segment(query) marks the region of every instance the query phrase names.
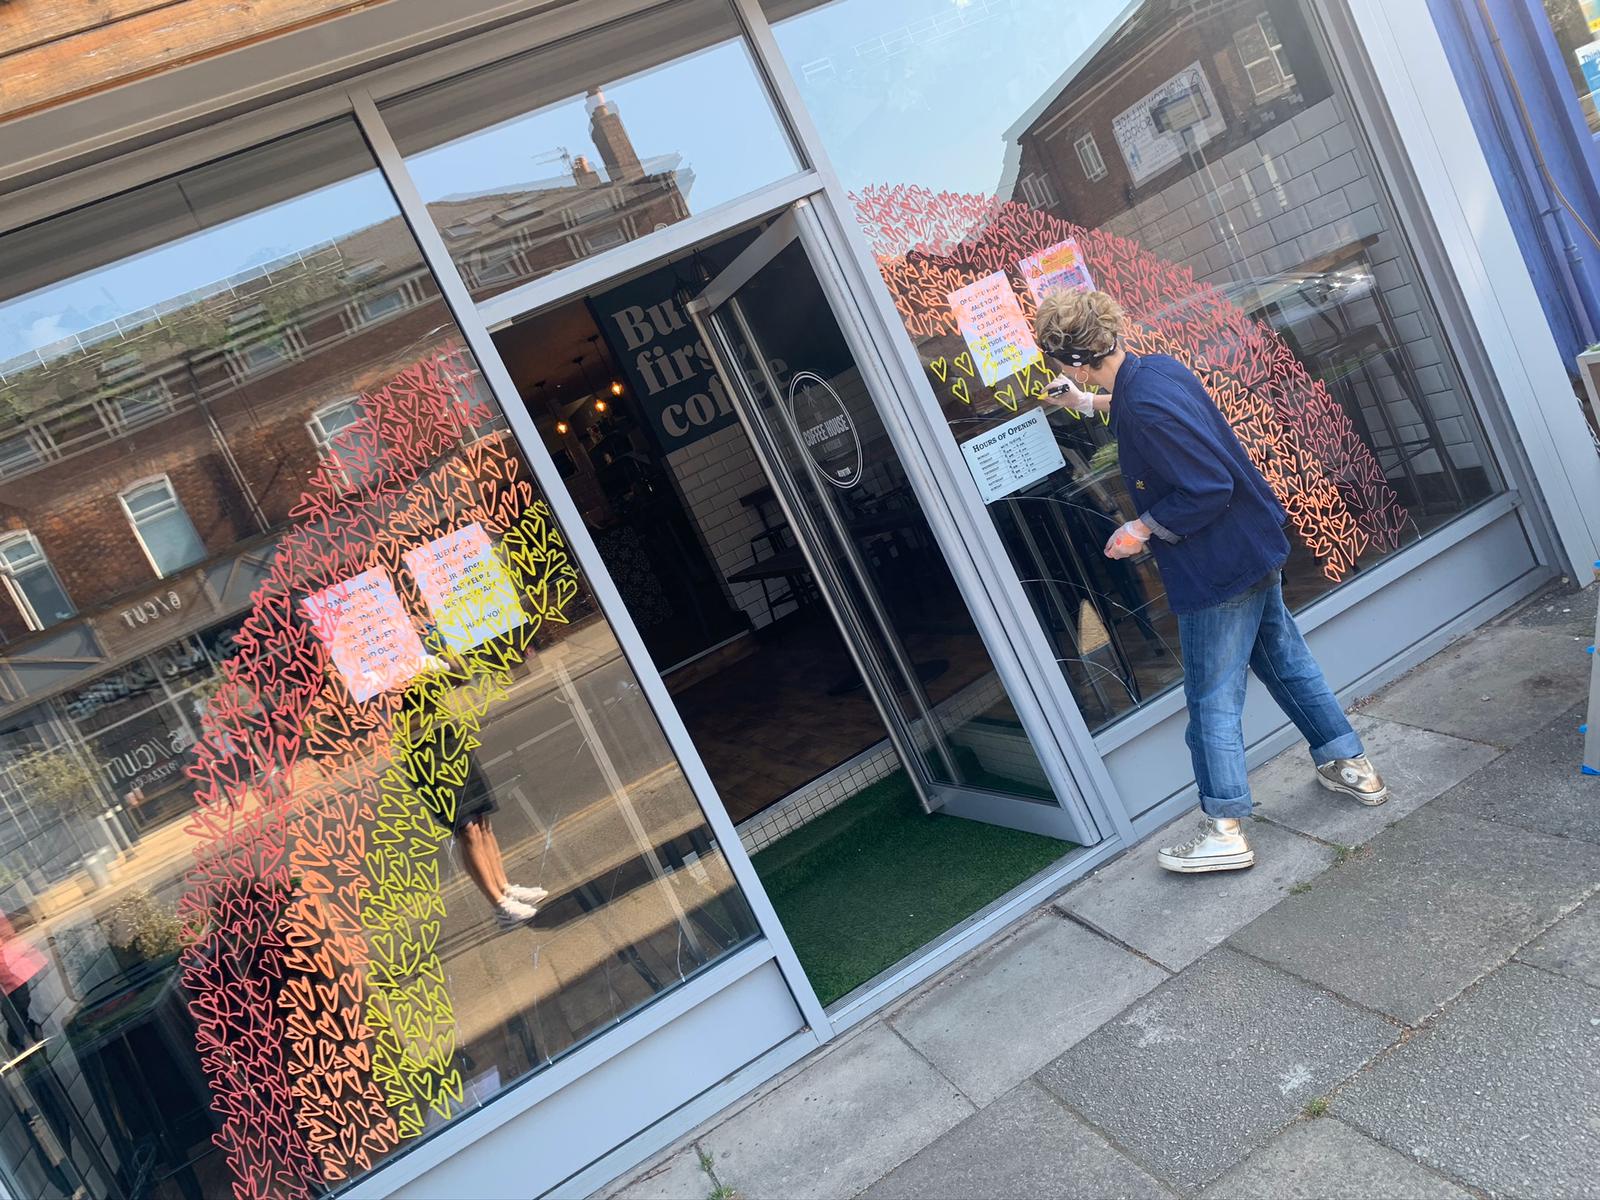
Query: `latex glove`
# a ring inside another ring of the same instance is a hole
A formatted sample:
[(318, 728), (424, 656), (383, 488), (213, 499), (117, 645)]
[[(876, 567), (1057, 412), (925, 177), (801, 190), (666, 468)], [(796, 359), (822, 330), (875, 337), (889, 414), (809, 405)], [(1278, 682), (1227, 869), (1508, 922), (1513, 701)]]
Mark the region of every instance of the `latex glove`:
[(1094, 396), (1080, 389), (1070, 377), (1065, 374), (1058, 376), (1047, 385), (1044, 399), (1047, 404), (1066, 409), (1085, 417), (1094, 415)]
[(1104, 553), (1108, 558), (1117, 559), (1130, 558), (1142, 552), (1151, 537), (1152, 531), (1142, 520), (1136, 519), (1123, 524), (1109, 539), (1104, 549)]

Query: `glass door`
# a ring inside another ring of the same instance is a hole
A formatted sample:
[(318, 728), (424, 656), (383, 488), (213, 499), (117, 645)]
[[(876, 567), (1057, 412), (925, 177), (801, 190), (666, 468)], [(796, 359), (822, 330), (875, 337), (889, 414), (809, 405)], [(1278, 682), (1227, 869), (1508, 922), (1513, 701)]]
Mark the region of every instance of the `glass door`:
[(689, 309), (721, 375), (730, 382), (731, 399), (887, 729), (925, 812), (938, 811), (1080, 842), (1094, 839), (1057, 799), (996, 674), (934, 535), (847, 331), (851, 326), (824, 282), (830, 248), (810, 206), (802, 202), (770, 225), (740, 256), (713, 278)]

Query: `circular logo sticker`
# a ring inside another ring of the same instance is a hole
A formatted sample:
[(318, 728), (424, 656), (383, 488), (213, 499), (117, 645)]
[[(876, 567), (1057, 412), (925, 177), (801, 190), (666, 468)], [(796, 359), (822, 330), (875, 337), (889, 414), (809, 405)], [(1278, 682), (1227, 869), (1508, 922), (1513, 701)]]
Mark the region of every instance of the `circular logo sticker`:
[(800, 371), (792, 379), (788, 394), (790, 411), (805, 447), (823, 476), (831, 484), (842, 489), (854, 488), (860, 481), (863, 470), (863, 450), (852, 419), (844, 404), (830, 385), (814, 372)]

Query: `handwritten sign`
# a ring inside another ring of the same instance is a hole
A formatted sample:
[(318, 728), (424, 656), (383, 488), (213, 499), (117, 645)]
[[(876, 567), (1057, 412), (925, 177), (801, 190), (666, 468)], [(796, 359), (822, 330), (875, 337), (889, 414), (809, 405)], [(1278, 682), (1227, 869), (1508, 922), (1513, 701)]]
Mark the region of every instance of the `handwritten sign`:
[(948, 294), (948, 302), (985, 385), (990, 387), (1041, 357), (1017, 298), (1004, 271), (996, 271)]
[(985, 503), (991, 503), (1044, 478), (1066, 465), (1044, 411), (1036, 409), (963, 443), (961, 448)]
[(383, 692), (403, 685), (422, 669), (425, 651), (387, 572), (374, 567), (343, 582), (306, 597), (303, 604), (319, 637), (328, 645), (335, 666), (343, 677), (355, 701), (363, 702)]
[(404, 558), (448, 648), (458, 652), (476, 647), (525, 623), (528, 619), (519, 602), (514, 581), (494, 553), (490, 540), (480, 524), (475, 522), (405, 553)]
[(1018, 261), (1018, 269), (1036, 303), (1052, 291), (1077, 289), (1094, 290), (1094, 284), (1075, 238), (1067, 238), (1038, 253)]

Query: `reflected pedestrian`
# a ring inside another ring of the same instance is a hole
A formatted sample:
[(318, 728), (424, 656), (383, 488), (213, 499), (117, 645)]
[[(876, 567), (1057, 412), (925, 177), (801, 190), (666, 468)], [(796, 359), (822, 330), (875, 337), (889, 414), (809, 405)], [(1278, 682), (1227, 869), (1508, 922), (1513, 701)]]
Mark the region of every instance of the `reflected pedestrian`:
[(31, 1015), (33, 986), (46, 966), (46, 961), (30, 942), (18, 935), (7, 916), (0, 912), (0, 989), (6, 996), (3, 1004), (7, 1039), (15, 1057), (43, 1039), (42, 1025)]
[[(1251, 811), (1242, 722), (1248, 672), (1252, 668), (1310, 745), (1316, 778), (1322, 786), (1370, 806), (1383, 803), (1389, 795), (1282, 599), (1281, 581), (1290, 546), (1283, 530), (1287, 515), (1198, 377), (1174, 357), (1130, 354), (1123, 344), (1124, 314), (1114, 299), (1100, 291), (1054, 291), (1041, 302), (1035, 324), (1037, 342), (1077, 386), (1050, 398), (1057, 405), (1107, 412), (1118, 440), (1122, 479), (1140, 514), (1113, 532), (1103, 551), (1108, 558), (1125, 559), (1152, 550), (1178, 622), (1189, 718), (1187, 734), (1204, 820), (1195, 837), (1157, 852), (1161, 868), (1185, 873), (1244, 869), (1254, 864), (1255, 854), (1240, 823)], [(1090, 397), (1079, 389), (1093, 386), (1110, 395)]]
[[(465, 870), (493, 908), (497, 924), (506, 931), (534, 921), (540, 903), (549, 895), (543, 888), (511, 884), (505, 870), (502, 851), (492, 828), (491, 816), (499, 807), (469, 748), (473, 728), (448, 708), (446, 701), (452, 690), (444, 675), (453, 671), (458, 678), (465, 671), (441, 658), (430, 656), (422, 672), (409, 685), (401, 701), (400, 726), (407, 749), (397, 757), (413, 788), (422, 796), (431, 816), (459, 841)], [(465, 773), (461, 785), (454, 789), (443, 768), (464, 756)], [(439, 804), (440, 796), (452, 796), (453, 806)]]

